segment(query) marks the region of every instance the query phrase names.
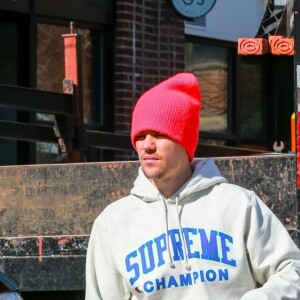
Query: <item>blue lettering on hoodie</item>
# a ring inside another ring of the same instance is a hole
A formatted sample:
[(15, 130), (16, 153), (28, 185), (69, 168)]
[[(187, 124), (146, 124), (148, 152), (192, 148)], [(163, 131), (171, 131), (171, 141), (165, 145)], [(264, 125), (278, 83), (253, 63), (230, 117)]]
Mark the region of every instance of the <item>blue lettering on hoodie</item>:
[[(153, 249), (152, 247), (153, 241), (149, 241), (145, 244), (139, 247), (139, 250), (141, 257), (142, 266), (143, 274), (146, 274), (152, 271), (155, 267), (154, 262)], [(148, 263), (147, 261), (148, 259)]]
[(130, 282), (132, 286), (138, 279), (140, 275), (139, 270), (139, 264), (136, 262), (132, 262), (131, 260), (136, 257), (137, 257), (137, 251), (134, 251), (132, 252), (126, 256), (125, 261), (127, 273), (128, 272), (134, 271), (132, 272), (136, 275), (135, 276), (130, 278)]
[(222, 281), (229, 281), (229, 276), (228, 269), (210, 269), (208, 270), (202, 270), (190, 272), (182, 274), (174, 275), (167, 275), (163, 277), (150, 280), (148, 280), (141, 285), (139, 289), (140, 291), (141, 289), (146, 293), (151, 293), (155, 291), (172, 288), (184, 287), (203, 283), (208, 282), (213, 282), (217, 280), (221, 282)]
[(218, 235), (217, 231), (212, 230), (210, 233), (210, 239), (208, 240), (206, 233), (204, 229), (199, 229), (200, 237), (202, 248), (202, 253), (201, 257), (202, 259), (211, 260), (219, 262), (220, 260), (219, 256), (218, 256), (217, 233)]
[[(164, 233), (149, 241), (147, 241), (135, 250), (126, 255), (125, 260), (126, 271), (129, 273), (129, 281), (132, 286), (136, 283), (142, 274), (150, 274), (157, 268), (166, 264), (166, 259), (169, 263), (168, 251), (170, 251), (173, 261), (175, 262), (184, 260), (184, 254), (182, 241), (181, 241), (179, 229), (172, 229), (168, 231), (169, 245), (171, 249), (167, 249), (166, 233)], [(183, 228), (183, 232), (187, 249), (188, 260), (203, 259), (208, 260), (228, 265), (232, 267), (236, 267), (236, 261), (230, 255), (231, 248), (234, 244), (233, 238), (228, 234), (214, 230), (209, 231), (199, 228)], [(194, 274), (193, 280), (197, 276), (203, 281), (214, 281), (223, 278), (228, 278), (228, 274), (221, 276), (223, 273), (207, 270), (205, 274), (200, 272), (199, 275)], [(149, 291), (153, 289), (152, 281), (148, 281), (144, 283), (144, 289)], [(167, 282), (158, 280), (155, 285), (159, 289), (161, 285), (165, 286)], [(187, 278), (183, 277), (179, 279), (181, 285), (186, 281), (191, 282), (189, 275)], [(169, 285), (174, 287), (176, 284), (173, 279), (170, 279)]]
[(228, 258), (227, 253), (230, 252), (230, 248), (228, 247), (226, 242), (229, 241), (227, 242), (233, 243), (233, 238), (230, 236), (224, 233), (219, 232), (219, 235), (221, 239), (222, 253), (222, 259), (221, 261), (226, 264), (236, 267), (236, 261), (232, 259), (230, 261)]
[(183, 253), (182, 242), (181, 244), (179, 229), (171, 229), (173, 230), (169, 230), (168, 233), (170, 237), (173, 250), (174, 255), (173, 256), (173, 260), (176, 261), (183, 260)]
[(194, 242), (195, 242), (193, 238), (198, 236), (198, 232), (196, 228), (184, 228), (183, 230), (186, 242), (187, 249), (188, 253), (188, 258), (200, 258), (200, 252), (193, 249)]
[(154, 241), (156, 245), (158, 261), (157, 264), (158, 267), (165, 264), (165, 261), (163, 257), (163, 253), (167, 250), (166, 240), (166, 236), (167, 235), (163, 234), (158, 237), (155, 238)]

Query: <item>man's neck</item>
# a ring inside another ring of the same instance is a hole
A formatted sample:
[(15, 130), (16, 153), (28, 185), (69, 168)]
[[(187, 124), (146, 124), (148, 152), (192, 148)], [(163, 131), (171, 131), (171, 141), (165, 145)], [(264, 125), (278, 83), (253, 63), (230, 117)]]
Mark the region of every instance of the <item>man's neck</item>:
[(191, 167), (190, 166), (187, 168), (180, 174), (174, 178), (169, 177), (171, 178), (154, 179), (150, 179), (151, 183), (166, 197), (168, 198), (174, 194), (179, 188), (191, 178), (193, 171)]

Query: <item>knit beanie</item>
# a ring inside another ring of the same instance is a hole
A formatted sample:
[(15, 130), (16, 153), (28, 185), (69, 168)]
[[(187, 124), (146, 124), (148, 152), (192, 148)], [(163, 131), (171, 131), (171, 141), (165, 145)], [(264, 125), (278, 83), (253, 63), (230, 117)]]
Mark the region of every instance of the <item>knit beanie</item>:
[(191, 161), (193, 159), (195, 150), (198, 143), (199, 123), (199, 115), (201, 104), (201, 95), (199, 85), (195, 76), (190, 73), (179, 73), (160, 83), (149, 90), (142, 95), (137, 102), (132, 117), (131, 140), (133, 146), (136, 150), (136, 137), (140, 132), (149, 130), (159, 132), (166, 135), (181, 144), (186, 150)]

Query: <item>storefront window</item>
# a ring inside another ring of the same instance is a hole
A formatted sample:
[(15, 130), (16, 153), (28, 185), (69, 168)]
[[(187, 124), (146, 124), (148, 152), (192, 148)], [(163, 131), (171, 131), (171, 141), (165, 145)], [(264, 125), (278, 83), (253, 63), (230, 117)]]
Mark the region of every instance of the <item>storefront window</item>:
[[(81, 42), (81, 55), (82, 81), (83, 107), (84, 123), (87, 124), (95, 123), (102, 124), (102, 112), (101, 108), (103, 89), (101, 85), (100, 73), (100, 64), (99, 60), (102, 59), (101, 51), (101, 47), (102, 40), (101, 35), (98, 31), (80, 28), (75, 28), (75, 32), (80, 36)], [(37, 62), (36, 79), (37, 89), (55, 92), (63, 92), (63, 82), (65, 69), (64, 64), (64, 43), (62, 35), (70, 33), (70, 28), (66, 26), (60, 26), (51, 24), (37, 23)], [(58, 152), (57, 144), (37, 143), (37, 163), (45, 163), (44, 159), (51, 161), (51, 156), (55, 157)], [(53, 121), (53, 116), (50, 115), (38, 114), (37, 119)]]
[(262, 140), (264, 137), (263, 114), (264, 110), (263, 103), (263, 65), (256, 60), (252, 60), (250, 59), (244, 59), (241, 65), (240, 90), (240, 134), (242, 139), (251, 139)]
[[(53, 25), (39, 23), (37, 26), (37, 88), (43, 90), (58, 92), (62, 92), (62, 84), (64, 77), (64, 47), (62, 35), (71, 32), (68, 27)], [(91, 81), (91, 77), (92, 71), (91, 67), (92, 63), (92, 47), (95, 47), (91, 30), (78, 28), (76, 32), (81, 38), (82, 48), (81, 46), (82, 57), (81, 55), (82, 63), (82, 76), (83, 80), (82, 84), (83, 90), (84, 120), (86, 124), (97, 118), (96, 116), (92, 116), (91, 106), (93, 105), (91, 99), (91, 89), (93, 81)]]
[(293, 81), (289, 79), (293, 69), (293, 57), (263, 56), (239, 56), (235, 44), (225, 42), (195, 38), (188, 35), (185, 46), (185, 70), (197, 75), (202, 93), (202, 107), (200, 119), (200, 142), (216, 145), (234, 146), (242, 148), (265, 150), (272, 150), (274, 142), (283, 141), (289, 148), (290, 140), (290, 118), (294, 110), (293, 101)]
[[(18, 57), (17, 48), (17, 38), (18, 34), (16, 22), (8, 22), (2, 21), (0, 24), (0, 37), (1, 41), (6, 41), (1, 44), (0, 51), (0, 83), (3, 84), (16, 85), (18, 81), (18, 74), (17, 61)], [(17, 164), (17, 142), (10, 140), (0, 139), (0, 165), (13, 164)], [(2, 120), (16, 121), (17, 117), (16, 112), (5, 108), (1, 108), (0, 112), (0, 116)]]
[(228, 98), (227, 100), (228, 74), (228, 49), (226, 48), (209, 45), (199, 44), (188, 42), (185, 45), (185, 70), (194, 74), (198, 79), (200, 85), (202, 96), (202, 102), (201, 117), (200, 121), (201, 131), (210, 132), (225, 132), (228, 130), (227, 117), (227, 106)]

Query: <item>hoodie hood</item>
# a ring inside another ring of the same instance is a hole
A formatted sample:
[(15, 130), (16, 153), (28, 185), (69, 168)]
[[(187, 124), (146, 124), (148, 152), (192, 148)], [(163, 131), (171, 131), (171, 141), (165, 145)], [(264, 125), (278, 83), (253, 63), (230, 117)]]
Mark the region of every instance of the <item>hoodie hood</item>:
[[(167, 203), (176, 203), (176, 197), (179, 204), (185, 204), (194, 201), (202, 191), (204, 194), (207, 189), (217, 184), (228, 181), (220, 174), (218, 169), (213, 160), (214, 159), (208, 158), (210, 159), (194, 159), (191, 163), (192, 167), (194, 170), (192, 175), (190, 179), (182, 186), (168, 199), (166, 199)], [(145, 175), (141, 167), (140, 166), (138, 176), (134, 183), (134, 186), (131, 191), (131, 194), (137, 197), (146, 202), (151, 203), (158, 201), (161, 201), (162, 196), (160, 192), (150, 181)]]

